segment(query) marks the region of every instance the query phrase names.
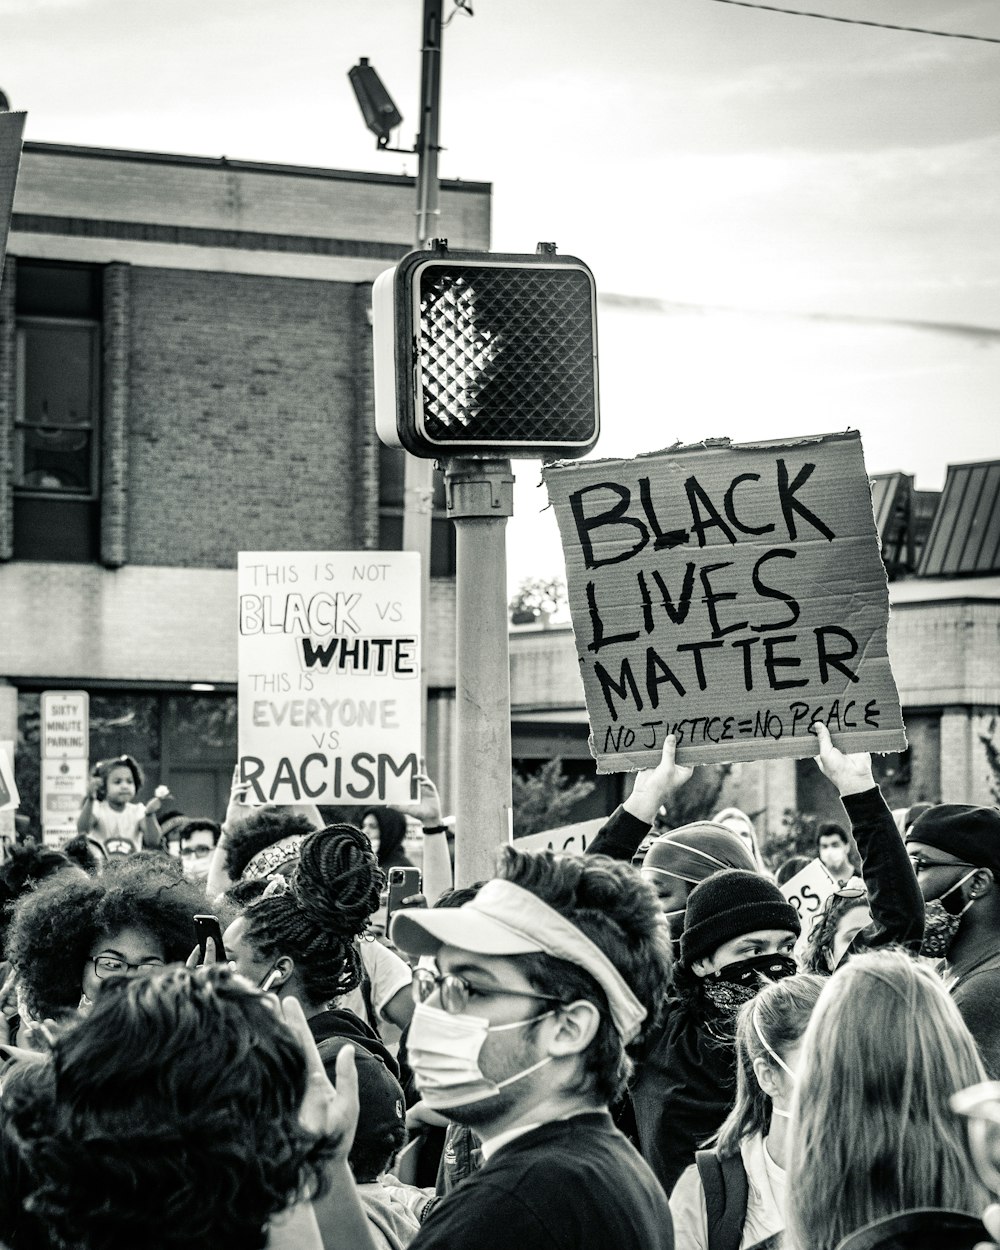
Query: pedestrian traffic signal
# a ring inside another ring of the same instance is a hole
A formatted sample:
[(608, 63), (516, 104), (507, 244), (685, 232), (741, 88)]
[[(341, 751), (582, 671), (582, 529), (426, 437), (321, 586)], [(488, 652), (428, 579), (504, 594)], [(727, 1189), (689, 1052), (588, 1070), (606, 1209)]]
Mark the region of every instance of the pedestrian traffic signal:
[(376, 427), (380, 441), (426, 459), (479, 454), (509, 457), (570, 457), (584, 454), (595, 445), (599, 432), (595, 281), (587, 265), (573, 257), (557, 255), (551, 245), (541, 245), (535, 256), (448, 251), (445, 241), (435, 241), (433, 250), (413, 251), (375, 281), (373, 300)]

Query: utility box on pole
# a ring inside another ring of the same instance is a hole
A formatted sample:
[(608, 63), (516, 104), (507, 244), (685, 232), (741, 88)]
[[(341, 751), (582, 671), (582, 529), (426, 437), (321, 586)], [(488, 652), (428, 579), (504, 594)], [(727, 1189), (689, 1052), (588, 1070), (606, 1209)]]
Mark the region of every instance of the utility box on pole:
[(435, 459), (472, 455), (570, 458), (593, 449), (599, 434), (596, 289), (592, 273), (580, 259), (558, 256), (549, 244), (532, 256), (449, 251), (439, 239), (432, 250), (412, 252), (375, 281), (373, 300), (376, 424), (380, 439), (420, 457)]

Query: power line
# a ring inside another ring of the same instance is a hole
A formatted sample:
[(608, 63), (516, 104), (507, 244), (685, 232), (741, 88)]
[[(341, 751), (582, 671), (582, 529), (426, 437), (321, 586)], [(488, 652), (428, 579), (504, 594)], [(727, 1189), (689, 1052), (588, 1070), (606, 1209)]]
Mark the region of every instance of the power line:
[(1000, 44), (1000, 38), (964, 33), (952, 32), (838, 16), (810, 11), (793, 10), (763, 3), (756, 3), (751, 0), (715, 0), (715, 2), (735, 5), (743, 7), (791, 15), (803, 16), (846, 24), (850, 24), (944, 37)]

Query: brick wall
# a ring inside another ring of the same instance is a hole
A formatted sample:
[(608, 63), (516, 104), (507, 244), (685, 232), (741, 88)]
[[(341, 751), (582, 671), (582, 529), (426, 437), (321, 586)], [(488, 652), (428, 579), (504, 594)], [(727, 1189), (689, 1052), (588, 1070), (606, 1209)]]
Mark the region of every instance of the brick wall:
[(136, 564), (232, 567), (238, 550), (347, 549), (371, 545), (378, 493), (371, 490), (370, 411), (356, 413), (357, 398), (368, 394), (360, 378), (369, 368), (367, 320), (359, 324), (357, 289), (351, 284), (135, 268), (131, 286), (129, 559)]

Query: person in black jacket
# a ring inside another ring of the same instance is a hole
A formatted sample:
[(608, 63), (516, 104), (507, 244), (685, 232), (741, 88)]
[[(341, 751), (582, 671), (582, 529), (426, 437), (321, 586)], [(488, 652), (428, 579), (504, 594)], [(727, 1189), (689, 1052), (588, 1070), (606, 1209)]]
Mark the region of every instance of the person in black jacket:
[(906, 846), (926, 905), (927, 925), (923, 953), (945, 959), (954, 1001), (980, 1049), (987, 1072), (994, 1079), (1000, 1078), (1000, 813), (996, 809), (962, 804), (942, 804), (931, 808), (916, 820), (906, 836)]
[(681, 958), (675, 966), (664, 1018), (641, 1055), (631, 1093), (641, 1151), (668, 1195), (702, 1143), (719, 1129), (733, 1102), (736, 1081), (735, 1026), (738, 1010), (769, 982), (796, 973), (797, 967), (792, 951), (801, 927), (797, 913), (773, 883), (753, 872), (734, 869), (716, 873), (694, 888), (688, 899), (681, 941)]
[(368, 837), (381, 867), (384, 871), (391, 867), (413, 867), (412, 861), (405, 854), (404, 843), (407, 825), (405, 815), (392, 807), (377, 807), (366, 810), (362, 815), (361, 828)]

